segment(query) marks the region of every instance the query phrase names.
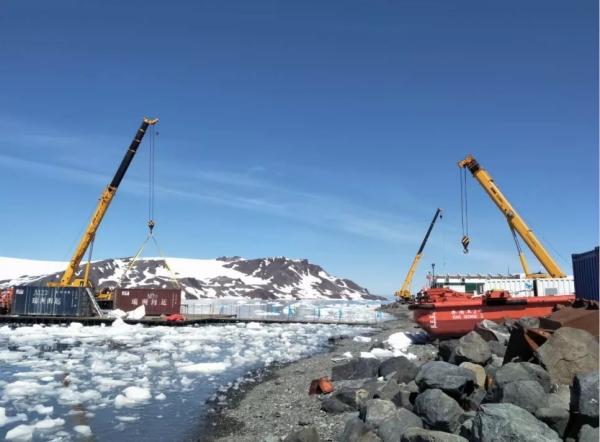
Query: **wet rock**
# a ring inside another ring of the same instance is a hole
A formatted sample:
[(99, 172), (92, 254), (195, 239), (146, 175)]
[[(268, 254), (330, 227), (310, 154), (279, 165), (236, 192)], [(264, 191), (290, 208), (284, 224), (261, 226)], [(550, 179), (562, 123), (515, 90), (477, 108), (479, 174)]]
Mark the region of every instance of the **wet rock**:
[(415, 379), (418, 372), (418, 367), (406, 357), (402, 356), (393, 357), (383, 361), (379, 367), (379, 376), (384, 377), (395, 371), (394, 379), (400, 383), (407, 383)]
[(572, 392), (572, 402), (576, 411), (578, 411), (583, 418), (585, 423), (595, 427), (599, 427), (599, 371), (575, 376)]
[(459, 430), (459, 436), (460, 436), (468, 440), (470, 440), (472, 436), (473, 421), (473, 417), (463, 422), (462, 423)]
[(479, 387), (484, 387), (485, 383), (486, 376), (486, 372), (484, 368), (480, 365), (469, 362), (462, 362), (459, 366), (473, 371), (476, 377), (476, 385)]
[(533, 414), (540, 408), (544, 408), (548, 406), (547, 394), (542, 386), (537, 381), (529, 380), (522, 380), (503, 384), (500, 388), (500, 393), (496, 398), (496, 402), (513, 404), (528, 411)]
[(555, 331), (546, 342), (535, 351), (535, 354), (540, 363), (548, 372), (553, 383), (572, 385), (574, 376), (594, 372), (599, 370), (599, 349), (598, 342), (593, 335), (583, 330), (566, 327), (562, 327)]
[(355, 358), (343, 364), (336, 365), (332, 367), (332, 374), (330, 379), (333, 381), (346, 380), (356, 380), (376, 377), (378, 372), (379, 364), (379, 360), (374, 358)]
[(578, 442), (598, 442), (600, 439), (600, 428), (594, 428), (587, 424), (582, 426), (578, 436)]
[(424, 427), (428, 429), (453, 433), (459, 428), (460, 424), (459, 420), (463, 411), (458, 403), (439, 389), (429, 389), (417, 396), (414, 406), (414, 413), (423, 420)]
[(500, 342), (494, 341), (488, 341), (488, 346), (492, 354), (502, 358), (504, 358), (506, 352), (507, 346), (504, 344)]
[(484, 365), (492, 359), (492, 354), (486, 341), (477, 333), (473, 331), (459, 339), (459, 344), (454, 349), (448, 361), (453, 364), (458, 365), (464, 362), (470, 362), (475, 364)]
[(439, 389), (448, 395), (458, 400), (462, 400), (474, 390), (476, 382), (476, 376), (472, 371), (446, 362), (436, 361), (431, 361), (422, 365), (418, 374), (415, 380), (421, 391), (428, 389)]
[(486, 395), (486, 391), (482, 389), (477, 389), (470, 395), (466, 398), (463, 405), (463, 409), (467, 411), (477, 411), (479, 407), (483, 401)]
[(454, 350), (459, 344), (459, 340), (457, 339), (448, 340), (440, 341), (438, 349), (438, 355), (442, 361), (448, 362), (450, 356)]
[(359, 442), (363, 436), (373, 430), (373, 426), (364, 423), (361, 419), (357, 418), (353, 418), (347, 422), (341, 437), (339, 441), (352, 442)]
[(288, 435), (282, 442), (320, 442), (319, 436), (317, 430), (315, 426), (312, 426), (305, 429), (297, 431)]
[(528, 442), (562, 442), (556, 432), (548, 427), (547, 425), (535, 418), (532, 414), (521, 408), (512, 404), (483, 404), (473, 421), (472, 435), (471, 442), (507, 442), (511, 441)]
[(385, 442), (399, 442), (403, 433), (409, 428), (423, 428), (423, 423), (421, 419), (410, 411), (403, 409), (398, 409), (394, 415), (382, 422), (377, 431), (378, 436)]
[(563, 438), (569, 421), (570, 415), (569, 411), (562, 408), (554, 407), (549, 408), (540, 408), (535, 412), (535, 417), (546, 424), (552, 429), (557, 432), (560, 437)]
[(365, 423), (373, 425), (373, 427), (378, 428), (380, 424), (388, 418), (394, 415), (397, 409), (394, 403), (390, 401), (381, 399), (372, 399), (367, 401), (364, 408), (363, 415)]
[(401, 442), (469, 442), (468, 440), (460, 436), (437, 431), (415, 428), (411, 428), (406, 430), (401, 439)]
[(486, 397), (486, 402), (499, 402), (502, 386), (509, 383), (525, 380), (533, 380), (537, 382), (543, 387), (545, 392), (549, 392), (551, 386), (549, 374), (544, 369), (537, 365), (526, 362), (511, 362), (499, 368), (496, 372)]
[(324, 399), (321, 403), (321, 410), (327, 413), (334, 414), (339, 414), (357, 410), (352, 406), (348, 405), (342, 402), (336, 397), (329, 397)]

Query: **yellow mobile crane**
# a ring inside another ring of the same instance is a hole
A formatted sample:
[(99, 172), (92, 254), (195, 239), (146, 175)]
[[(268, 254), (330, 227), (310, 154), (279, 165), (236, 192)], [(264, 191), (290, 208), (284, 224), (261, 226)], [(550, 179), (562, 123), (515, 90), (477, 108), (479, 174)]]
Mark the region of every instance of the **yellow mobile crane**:
[(412, 298), (409, 288), (411, 283), (418, 264), (422, 256), (422, 253), (427, 242), (430, 234), (433, 228), (438, 217), (443, 218), (441, 214), (442, 210), (441, 208), (438, 208), (429, 227), (425, 236), (409, 270), (408, 274), (406, 278), (400, 291), (396, 292), (395, 295), (400, 298), (404, 301), (410, 301)]
[(67, 268), (63, 274), (60, 281), (47, 283), (47, 287), (86, 287), (91, 289), (93, 294), (96, 295), (95, 289), (89, 278), (90, 263), (89, 259), (83, 278), (75, 279), (75, 275), (88, 248), (90, 248), (90, 259), (91, 257), (91, 249), (96, 233), (105, 214), (111, 202), (114, 197), (121, 182), (131, 163), (144, 136), (148, 127), (157, 123), (158, 119), (151, 120), (144, 118), (141, 126), (138, 130), (121, 163), (113, 179), (101, 195), (99, 202), (84, 235), (79, 244)]
[[(465, 181), (467, 168), (473, 176), (484, 189), (496, 205), (505, 216), (514, 239), (519, 255), (520, 260), (525, 272), (527, 278), (563, 278), (567, 276), (549, 254), (535, 236), (531, 230), (503, 195), (486, 170), (482, 168), (471, 154), (457, 164), (465, 173)], [(520, 246), (516, 233), (518, 233), (547, 272), (547, 274), (541, 273), (531, 273)], [(468, 235), (468, 224), (465, 232), (466, 207), (463, 213), (463, 236), (462, 240), (464, 253), (468, 253), (469, 240)], [(461, 188), (463, 182), (461, 176)], [(461, 200), (463, 196), (461, 193)]]

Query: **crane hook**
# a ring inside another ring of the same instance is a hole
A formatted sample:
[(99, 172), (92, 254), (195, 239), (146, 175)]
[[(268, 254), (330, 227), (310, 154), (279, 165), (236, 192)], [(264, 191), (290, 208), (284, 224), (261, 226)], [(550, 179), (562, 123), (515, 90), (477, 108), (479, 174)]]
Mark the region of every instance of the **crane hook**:
[(150, 220), (148, 223), (148, 224), (150, 231), (150, 235), (152, 235), (154, 226), (155, 224), (153, 220)]
[(463, 236), (462, 240), (463, 248), (463, 252), (464, 254), (468, 254), (469, 251), (468, 248), (470, 241), (468, 237), (469, 236)]

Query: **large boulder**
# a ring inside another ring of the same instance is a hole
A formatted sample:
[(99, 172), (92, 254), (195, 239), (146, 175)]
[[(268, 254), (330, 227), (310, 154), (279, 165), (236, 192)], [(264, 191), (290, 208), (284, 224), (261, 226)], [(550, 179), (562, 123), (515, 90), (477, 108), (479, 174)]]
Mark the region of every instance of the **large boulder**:
[(476, 377), (476, 386), (483, 388), (485, 384), (486, 374), (485, 368), (480, 365), (469, 362), (462, 362), (459, 366), (470, 370), (474, 372)]
[(459, 343), (452, 352), (448, 361), (453, 364), (458, 365), (464, 362), (470, 362), (475, 364), (484, 365), (492, 359), (492, 354), (486, 341), (477, 333), (473, 331), (459, 339)]
[(362, 437), (374, 429), (374, 426), (364, 423), (360, 418), (354, 418), (347, 421), (346, 425), (342, 434), (339, 441), (350, 442), (360, 442)]
[(396, 414), (397, 408), (393, 402), (387, 400), (377, 399), (372, 399), (367, 401), (361, 415), (365, 423), (369, 424), (376, 428), (380, 426), (382, 422)]
[(496, 341), (488, 341), (488, 346), (493, 355), (495, 355), (502, 358), (505, 356), (507, 347), (506, 345), (500, 342)]
[(410, 428), (405, 431), (401, 438), (401, 442), (469, 442), (468, 440), (460, 436), (437, 431), (415, 428)]
[(548, 396), (548, 407), (555, 408), (561, 408), (566, 410), (570, 410), (571, 396), (571, 387), (567, 385), (552, 385), (550, 393)]
[(463, 413), (463, 411), (458, 403), (439, 389), (429, 389), (418, 395), (415, 401), (414, 408), (414, 413), (422, 419), (426, 429), (455, 433), (460, 426), (460, 418)]
[(400, 442), (401, 437), (408, 428), (423, 428), (423, 424), (422, 419), (406, 409), (398, 409), (394, 415), (382, 422), (377, 431), (377, 435), (385, 442)]
[(430, 389), (439, 389), (448, 395), (458, 400), (462, 400), (474, 390), (476, 382), (476, 377), (473, 371), (446, 362), (436, 361), (429, 361), (421, 366), (418, 374), (415, 380), (421, 392)]
[(503, 385), (514, 382), (525, 380), (533, 380), (539, 383), (543, 388), (545, 392), (549, 393), (551, 387), (550, 376), (545, 370), (538, 365), (526, 362), (510, 362), (498, 369), (496, 372), (486, 397), (486, 402), (499, 402), (501, 397), (501, 389)]
[(399, 392), (392, 398), (392, 402), (399, 408), (403, 408), (409, 411), (413, 411), (413, 405), (414, 401), (418, 395), (418, 393), (407, 387), (401, 387)]
[(570, 415), (569, 411), (559, 407), (550, 407), (548, 408), (540, 408), (535, 412), (535, 417), (546, 424), (552, 429), (557, 432), (560, 437), (563, 438), (569, 421)]
[(385, 377), (395, 371), (394, 379), (399, 383), (407, 383), (415, 379), (418, 372), (418, 367), (406, 357), (402, 356), (398, 356), (387, 359), (381, 362), (379, 366), (379, 377)]
[(520, 407), (510, 404), (483, 404), (473, 421), (471, 442), (507, 442), (511, 441), (526, 442), (561, 442), (561, 440), (555, 431), (551, 429), (545, 424), (537, 419), (530, 413)]
[(482, 389), (476, 389), (465, 399), (463, 405), (463, 409), (467, 411), (477, 411), (479, 407), (483, 401), (486, 395), (486, 391)]
[(583, 418), (584, 422), (594, 427), (599, 427), (599, 371), (575, 376), (572, 391), (572, 403), (576, 411), (578, 411)]
[(376, 377), (379, 369), (379, 360), (374, 358), (355, 358), (346, 363), (333, 366), (331, 378), (332, 381), (347, 380), (356, 380)]
[(319, 436), (317, 430), (315, 426), (312, 426), (305, 429), (300, 430), (290, 434), (282, 442), (320, 442)]
[(588, 332), (583, 330), (567, 327), (562, 327), (555, 331), (546, 342), (535, 351), (535, 354), (540, 363), (548, 372), (553, 383), (560, 384), (572, 385), (575, 376), (594, 372), (599, 370), (599, 359), (600, 355), (598, 342), (594, 336)]
[(334, 396), (326, 398), (322, 400), (321, 405), (321, 410), (327, 413), (332, 414), (340, 414), (353, 411), (356, 411), (356, 408), (343, 402), (338, 398)]
[(396, 379), (390, 379), (389, 381), (375, 392), (373, 397), (376, 398), (391, 400), (393, 401), (394, 397), (401, 391), (401, 388), (395, 380)]
[(440, 341), (438, 348), (438, 355), (441, 360), (447, 362), (455, 348), (459, 345), (459, 339), (451, 339), (447, 340)]
[[(358, 410), (360, 406), (364, 399), (364, 395), (359, 394), (361, 389), (357, 388), (346, 387), (342, 387), (333, 394), (332, 398), (336, 399), (349, 407), (354, 410)], [(372, 395), (367, 395), (368, 399), (372, 399)]]
[(594, 428), (587, 424), (582, 426), (579, 433), (578, 438), (578, 442), (598, 442), (600, 439), (600, 428)]
[(362, 436), (359, 442), (383, 442), (381, 438), (373, 431), (369, 431), (369, 432)]
[(496, 402), (513, 404), (528, 411), (533, 414), (540, 408), (544, 408), (548, 406), (548, 395), (538, 381), (530, 380), (522, 380), (504, 384), (500, 387), (499, 394), (496, 398)]
[(481, 335), (482, 338), (488, 342), (493, 342), (498, 343), (503, 346), (507, 343), (510, 337), (510, 333), (507, 327), (494, 322), (489, 320), (484, 319), (484, 320), (476, 325), (474, 331)]

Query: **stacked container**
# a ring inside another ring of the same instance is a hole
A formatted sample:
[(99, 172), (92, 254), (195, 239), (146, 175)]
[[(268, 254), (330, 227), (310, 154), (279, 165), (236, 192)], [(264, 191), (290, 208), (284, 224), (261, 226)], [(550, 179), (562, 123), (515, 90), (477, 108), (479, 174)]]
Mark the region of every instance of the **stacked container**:
[(599, 273), (599, 246), (594, 249), (580, 254), (572, 254), (572, 261), (575, 283), (575, 294), (577, 299), (584, 299), (588, 300), (599, 301), (600, 286)]
[(89, 317), (93, 315), (93, 305), (89, 295), (85, 288), (80, 287), (15, 286), (14, 289), (11, 311), (11, 315), (28, 316), (46, 316), (69, 317)]

